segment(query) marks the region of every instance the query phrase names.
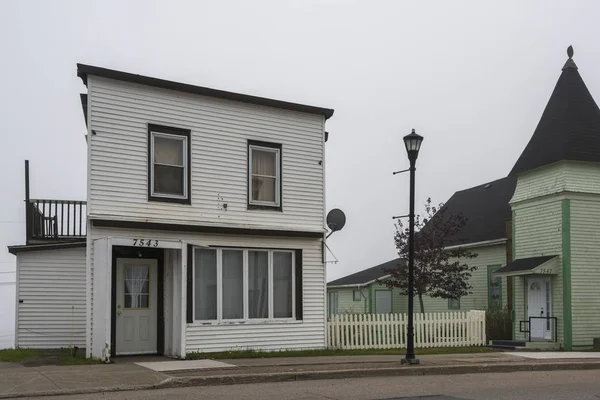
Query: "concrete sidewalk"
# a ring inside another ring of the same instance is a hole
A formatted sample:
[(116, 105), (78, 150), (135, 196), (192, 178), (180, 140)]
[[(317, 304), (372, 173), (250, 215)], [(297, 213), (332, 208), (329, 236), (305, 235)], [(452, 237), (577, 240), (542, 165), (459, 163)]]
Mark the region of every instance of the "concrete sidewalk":
[[(419, 356), (421, 364), (417, 366), (406, 366), (401, 364), (402, 355), (267, 358), (261, 359), (243, 359), (196, 362), (167, 361), (168, 359), (154, 358), (118, 359), (114, 365), (99, 365), (26, 367), (17, 364), (0, 363), (0, 398), (28, 397), (50, 395), (61, 395), (174, 387), (285, 381), (358, 377), (457, 374), (485, 372), (507, 372), (541, 370), (580, 369), (600, 369), (600, 354), (595, 358), (545, 358), (538, 355), (534, 358), (527, 358), (527, 353), (497, 353), (430, 355)], [(147, 362), (163, 372), (159, 372), (135, 364)], [(566, 352), (562, 357), (571, 357)]]

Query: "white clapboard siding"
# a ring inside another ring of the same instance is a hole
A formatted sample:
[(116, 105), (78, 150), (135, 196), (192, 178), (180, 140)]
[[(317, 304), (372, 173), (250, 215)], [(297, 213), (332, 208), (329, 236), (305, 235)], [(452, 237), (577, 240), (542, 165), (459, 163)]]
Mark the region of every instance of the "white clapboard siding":
[(84, 247), (77, 248), (24, 252), (19, 253), (17, 257), (18, 278), (17, 283), (17, 312), (16, 345), (20, 347), (41, 348), (57, 348), (73, 346), (85, 347), (86, 315), (86, 251)]
[[(92, 240), (109, 237), (140, 237), (164, 240), (179, 240), (200, 243), (211, 246), (223, 246), (298, 249), (303, 251), (302, 270), (303, 290), (303, 307), (303, 321), (234, 324), (228, 323), (211, 325), (194, 322), (186, 325), (186, 352), (228, 351), (234, 349), (255, 349), (268, 350), (322, 348), (326, 348), (325, 282), (324, 266), (322, 255), (322, 239), (316, 239), (231, 235), (198, 234), (181, 232), (113, 229), (90, 226), (89, 230)], [(104, 313), (103, 306), (93, 302), (90, 330), (90, 338), (93, 338), (93, 323), (96, 313)]]
[[(323, 116), (231, 101), (91, 76), (88, 80), (88, 119), (95, 134), (90, 135), (89, 186), (88, 211), (93, 218), (123, 218), (153, 222), (166, 222), (228, 226), (270, 227), (275, 229), (324, 230), (324, 198), (323, 152), (324, 120)], [(191, 205), (147, 201), (147, 171), (148, 123), (191, 129)], [(282, 144), (282, 212), (266, 212), (262, 210), (247, 210), (247, 160), (248, 156), (247, 143), (249, 139)]]
[[(341, 314), (330, 317), (328, 324), (328, 348), (345, 349), (405, 348), (408, 319), (407, 314)], [(414, 343), (416, 348), (437, 347), (453, 347), (486, 345), (485, 328), (485, 311), (469, 311), (467, 312), (457, 312), (414, 314)]]

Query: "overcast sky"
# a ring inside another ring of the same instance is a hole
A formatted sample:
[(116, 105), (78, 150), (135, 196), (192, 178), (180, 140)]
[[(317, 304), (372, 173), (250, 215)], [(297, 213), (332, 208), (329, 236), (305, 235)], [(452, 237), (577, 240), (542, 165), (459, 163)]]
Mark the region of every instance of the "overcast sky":
[(425, 137), (417, 165), (417, 203), (430, 196), (437, 202), (445, 201), (456, 191), (506, 176), (532, 134), (564, 64), (567, 45), (574, 45), (574, 58), (591, 93), (600, 98), (599, 2), (595, 1), (371, 1), (118, 1), (0, 1), (0, 6), (0, 114), (2, 122), (0, 224), (0, 347), (12, 344), (14, 312), (14, 286), (1, 283), (14, 281), (15, 261), (4, 246), (24, 243), (23, 160), (30, 159), (32, 198), (86, 199), (86, 157), (85, 128), (78, 95), (86, 89), (76, 75), (76, 62), (85, 63), (226, 90), (332, 108), (336, 113), (326, 126), (331, 135), (326, 147), (327, 209), (338, 207), (347, 212), (347, 227), (330, 238), (329, 245), (340, 263), (327, 266), (328, 281), (395, 258), (392, 215), (408, 213), (408, 176), (392, 176), (392, 171), (406, 168), (408, 163), (401, 138), (414, 128)]

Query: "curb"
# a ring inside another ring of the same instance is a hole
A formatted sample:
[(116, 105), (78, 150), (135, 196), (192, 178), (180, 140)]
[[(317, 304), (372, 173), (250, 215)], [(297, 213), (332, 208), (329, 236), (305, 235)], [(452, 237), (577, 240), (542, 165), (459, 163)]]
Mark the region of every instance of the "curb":
[(354, 378), (366, 377), (442, 375), (480, 373), (500, 373), (530, 371), (579, 370), (591, 370), (600, 369), (600, 362), (565, 362), (563, 363), (535, 363), (488, 364), (441, 366), (403, 367), (360, 369), (352, 369), (321, 371), (268, 373), (258, 374), (246, 374), (188, 377), (174, 378), (161, 383), (158, 388), (188, 387), (195, 386), (228, 385), (254, 383), (266, 383), (294, 381)]
[(156, 384), (148, 385), (126, 386), (104, 388), (70, 389), (35, 392), (12, 393), (0, 394), (0, 399), (28, 397), (59, 396), (107, 392), (131, 391), (165, 389), (183, 387), (244, 384), (253, 383), (269, 383), (314, 380), (393, 376), (399, 377), (404, 376), (444, 375), (482, 373), (501, 373), (531, 371), (582, 370), (593, 370), (600, 369), (600, 361), (590, 362), (585, 362), (581, 362), (488, 364), (470, 364), (438, 366), (424, 366), (359, 369), (351, 369), (320, 371), (290, 372), (269, 373), (183, 377), (170, 377)]

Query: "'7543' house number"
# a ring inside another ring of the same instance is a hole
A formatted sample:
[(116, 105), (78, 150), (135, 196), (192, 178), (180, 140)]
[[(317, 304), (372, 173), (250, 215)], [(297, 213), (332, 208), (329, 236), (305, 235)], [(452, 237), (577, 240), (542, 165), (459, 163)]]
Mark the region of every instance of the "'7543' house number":
[(133, 246), (140, 247), (158, 247), (159, 241), (154, 239), (133, 239)]

